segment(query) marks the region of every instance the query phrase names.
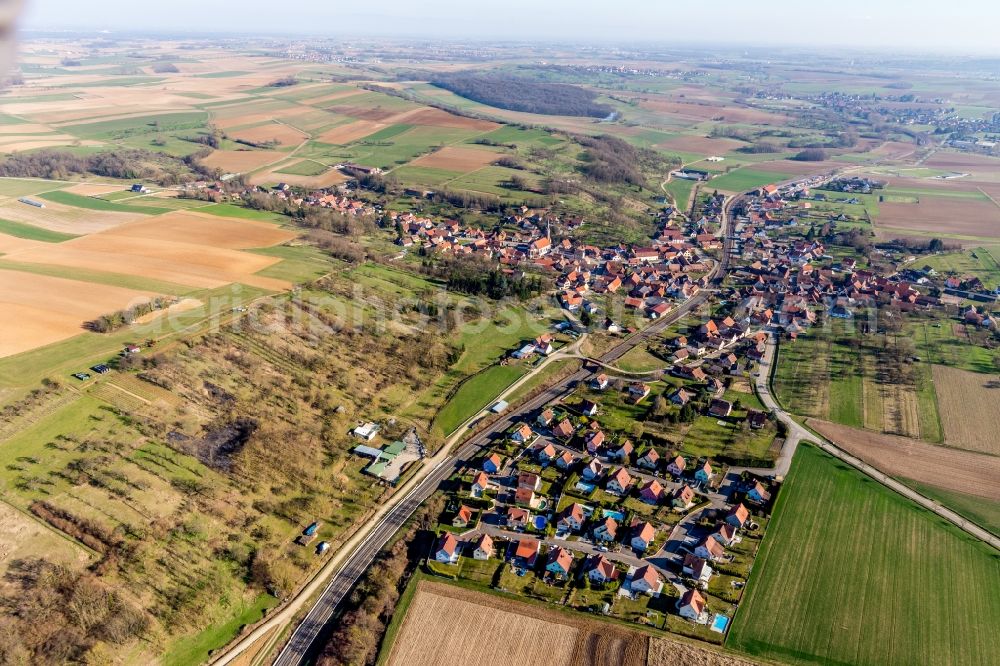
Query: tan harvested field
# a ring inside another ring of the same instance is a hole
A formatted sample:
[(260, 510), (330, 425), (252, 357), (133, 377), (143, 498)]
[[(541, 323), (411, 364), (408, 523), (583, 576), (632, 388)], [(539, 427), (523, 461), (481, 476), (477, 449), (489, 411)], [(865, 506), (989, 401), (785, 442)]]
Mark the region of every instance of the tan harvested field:
[(879, 204), (880, 213), (875, 220), (875, 229), (878, 234), (884, 236), (898, 235), (908, 230), (925, 233), (930, 232), (992, 238), (1000, 238), (1000, 207), (988, 200), (947, 197), (921, 196), (918, 203), (900, 203), (884, 202)]
[(987, 375), (934, 364), (933, 375), (946, 445), (1000, 456), (1000, 384), (995, 375)]
[(411, 162), (412, 165), (462, 172), (472, 171), (488, 165), (495, 161), (500, 155), (495, 152), (488, 150), (463, 147), (446, 146), (437, 151), (421, 157)]
[(320, 135), (317, 139), (324, 143), (339, 145), (350, 143), (356, 141), (372, 134), (387, 126), (387, 123), (377, 122), (370, 120), (357, 120), (347, 124), (336, 127)]
[(486, 661), (503, 664), (531, 664), (535, 666), (645, 666), (648, 640), (645, 635), (620, 629), (613, 625), (553, 612), (541, 607), (438, 583), (421, 581), (388, 658), (389, 666), (436, 666), (442, 663), (466, 664)]
[(26, 123), (12, 125), (0, 125), (0, 135), (6, 135), (13, 134), (18, 135), (47, 134), (53, 132), (52, 128), (45, 125)]
[(665, 151), (674, 150), (699, 154), (707, 156), (724, 154), (748, 144), (739, 140), (726, 138), (715, 138), (699, 136), (677, 136), (654, 146)]
[(93, 234), (57, 244), (10, 253), (5, 258), (20, 262), (39, 263), (152, 278), (199, 288), (214, 288), (237, 282), (241, 282), (277, 291), (289, 288), (288, 282), (260, 277), (253, 274), (278, 262), (276, 258), (220, 247), (214, 247), (184, 240), (155, 240), (142, 236), (149, 231), (144, 228), (136, 236), (127, 230)]
[(276, 151), (260, 150), (217, 150), (201, 161), (208, 166), (221, 169), (227, 172), (243, 172), (253, 170), (275, 162), (283, 158), (287, 154)]
[(83, 332), (82, 323), (104, 314), (147, 300), (153, 293), (16, 271), (0, 270), (0, 321), (17, 322), (16, 326), (0, 326), (0, 357), (8, 356), (72, 337)]
[(55, 231), (76, 234), (85, 234), (97, 232), (131, 222), (147, 218), (145, 214), (82, 209), (53, 202), (45, 201), (45, 208), (40, 208), (22, 203), (13, 198), (0, 202), (0, 219), (24, 223)]
[(647, 666), (755, 666), (756, 663), (744, 658), (722, 653), (708, 648), (663, 638), (650, 638)]
[(85, 196), (98, 196), (109, 193), (122, 191), (126, 189), (121, 183), (78, 183), (64, 190), (64, 191)]
[(423, 107), (392, 116), (389, 120), (393, 123), (405, 123), (417, 125), (476, 130), (485, 132), (499, 128), (500, 124), (485, 120), (465, 117), (446, 112), (440, 109)]
[(279, 146), (298, 145), (308, 138), (306, 134), (299, 130), (281, 123), (272, 122), (264, 125), (244, 129), (232, 130), (227, 133), (233, 138), (256, 143), (263, 143), (275, 140)]
[[(51, 148), (71, 145), (77, 142), (78, 138), (67, 135), (53, 135), (52, 138), (43, 139), (22, 137), (14, 138), (9, 141), (0, 141), (0, 152), (9, 153), (32, 150), (40, 148)], [(95, 142), (87, 142), (92, 146)]]
[(232, 249), (244, 249), (270, 247), (290, 240), (298, 235), (294, 232), (282, 229), (274, 223), (225, 217), (188, 211), (177, 211), (149, 218), (107, 231), (100, 235), (103, 239), (123, 237), (170, 242), (181, 240), (185, 243)]
[(25, 239), (0, 233), (0, 255), (23, 250), (32, 249), (45, 246), (45, 242)]
[(892, 476), (903, 477), (945, 489), (1000, 501), (1000, 457), (931, 444), (918, 440), (891, 435), (881, 434), (814, 419), (807, 420), (809, 426), (844, 450)]

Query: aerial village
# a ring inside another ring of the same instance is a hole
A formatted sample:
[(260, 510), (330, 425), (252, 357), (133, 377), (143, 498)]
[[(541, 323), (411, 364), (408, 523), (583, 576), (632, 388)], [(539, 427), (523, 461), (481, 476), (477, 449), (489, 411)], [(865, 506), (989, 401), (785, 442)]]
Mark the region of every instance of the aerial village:
[[(693, 321), (690, 314), (658, 335), (650, 350), (663, 361), (662, 369), (639, 376), (591, 362), (591, 377), (568, 396), (525, 418), (460, 468), (445, 487), (448, 501), (425, 565), (430, 573), (720, 643), (738, 605), (783, 478), (774, 469), (784, 442), (783, 425), (764, 407), (753, 387), (777, 337), (790, 343), (824, 318), (851, 320), (879, 305), (906, 313), (970, 299), (993, 303), (996, 297), (971, 279), (938, 276), (898, 250), (874, 250), (886, 260), (861, 267), (855, 252), (824, 243), (844, 217), (812, 211), (813, 204), (835, 200), (850, 204), (852, 193), (868, 194), (882, 185), (857, 178), (813, 178), (782, 186), (768, 185), (731, 203), (728, 240), (722, 236), (728, 199), (716, 193), (701, 198), (690, 217), (665, 205), (648, 246), (597, 247), (576, 241), (575, 234), (586, 222), (525, 208), (504, 216), (493, 230), (467, 227), (454, 220), (434, 220), (409, 212), (390, 212), (342, 191), (304, 194), (281, 188), (269, 193), (298, 205), (330, 207), (346, 214), (376, 214), (404, 251), (485, 258), (506, 269), (541, 272), (553, 278), (553, 298), (567, 315), (556, 331), (595, 329), (622, 337), (651, 324), (703, 290), (711, 289), (711, 315)], [(351, 434), (364, 441), (354, 453), (369, 460), (365, 471), (393, 485), (425, 454), (419, 440), (375, 446), (379, 424), (363, 422)], [(505, 363), (553, 354), (555, 334), (543, 334), (508, 351)], [(988, 307), (971, 306), (955, 314), (961, 320), (995, 331), (997, 324)], [(729, 266), (724, 279), (714, 285), (710, 275), (727, 250)], [(612, 311), (635, 314), (628, 325), (613, 319)]]

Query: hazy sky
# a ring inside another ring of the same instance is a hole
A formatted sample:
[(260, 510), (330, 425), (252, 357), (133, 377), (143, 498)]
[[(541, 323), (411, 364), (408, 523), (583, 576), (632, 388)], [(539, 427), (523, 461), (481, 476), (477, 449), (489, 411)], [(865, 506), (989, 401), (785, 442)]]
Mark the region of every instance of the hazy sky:
[(566, 41), (657, 42), (664, 44), (721, 43), (811, 45), (1000, 54), (1000, 2), (993, 0), (842, 0), (827, 2), (806, 2), (799, 0), (456, 0), (103, 0), (27, 0), (27, 11), (20, 24), (27, 29), (105, 29), (113, 31), (187, 30), (197, 32), (303, 33), (337, 36), (404, 36), (464, 39), (506, 39)]

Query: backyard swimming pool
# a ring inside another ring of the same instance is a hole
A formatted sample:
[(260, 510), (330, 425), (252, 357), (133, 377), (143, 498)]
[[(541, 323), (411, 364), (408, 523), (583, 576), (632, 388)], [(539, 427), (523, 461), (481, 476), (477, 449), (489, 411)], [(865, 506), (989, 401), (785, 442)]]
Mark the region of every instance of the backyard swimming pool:
[(720, 614), (716, 614), (713, 620), (711, 625), (711, 629), (719, 633), (725, 633), (727, 627), (730, 619), (726, 616)]

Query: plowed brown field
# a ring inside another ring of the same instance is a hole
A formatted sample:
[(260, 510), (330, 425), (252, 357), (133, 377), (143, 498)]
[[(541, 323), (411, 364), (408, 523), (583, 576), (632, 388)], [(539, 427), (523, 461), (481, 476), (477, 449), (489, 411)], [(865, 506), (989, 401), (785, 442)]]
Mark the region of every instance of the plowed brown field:
[(421, 157), (411, 162), (412, 165), (462, 172), (472, 171), (488, 165), (497, 159), (501, 155), (489, 150), (461, 147), (446, 146), (430, 154)]
[(531, 664), (535, 666), (645, 666), (649, 637), (607, 624), (556, 613), (540, 607), (439, 583), (421, 581), (389, 656), (389, 666), (436, 666), (443, 663), (463, 664), (485, 662), (504, 664)]
[(842, 449), (892, 476), (902, 477), (946, 489), (1000, 501), (1000, 457), (960, 450), (897, 436), (880, 434), (819, 420), (809, 419), (808, 425)]

